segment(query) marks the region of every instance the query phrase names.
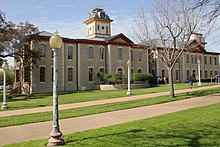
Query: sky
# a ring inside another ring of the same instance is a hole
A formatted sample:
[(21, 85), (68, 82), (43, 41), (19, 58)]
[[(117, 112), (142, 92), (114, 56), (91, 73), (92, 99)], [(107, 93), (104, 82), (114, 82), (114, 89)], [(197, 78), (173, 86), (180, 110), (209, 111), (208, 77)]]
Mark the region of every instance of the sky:
[[(86, 27), (84, 23), (88, 17), (88, 13), (92, 11), (95, 8), (103, 8), (112, 20), (112, 35), (122, 33), (132, 40), (134, 41), (131, 35), (131, 30), (134, 25), (134, 20), (139, 10), (142, 5), (147, 9), (151, 9), (152, 4), (153, 0), (0, 0), (0, 10), (4, 12), (6, 17), (6, 21), (11, 21), (15, 23), (24, 22), (28, 21), (38, 27), (40, 31), (47, 31), (53, 33), (57, 29), (62, 37), (75, 38), (86, 38)], [(207, 47), (210, 50), (220, 52), (219, 44), (215, 43), (219, 40), (214, 39), (214, 35), (206, 39)], [(12, 61), (9, 62), (12, 64)]]

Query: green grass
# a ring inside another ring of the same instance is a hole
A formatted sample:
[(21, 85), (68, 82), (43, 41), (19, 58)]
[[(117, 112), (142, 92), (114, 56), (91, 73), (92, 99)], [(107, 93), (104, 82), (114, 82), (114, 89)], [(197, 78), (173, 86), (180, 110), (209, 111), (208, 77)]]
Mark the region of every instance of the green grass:
[[(126, 90), (105, 91), (96, 90), (92, 90), (90, 91), (77, 92), (65, 93), (63, 92), (59, 94), (59, 104), (64, 104), (81, 102), (97, 100), (104, 99), (116, 98), (128, 96), (126, 94)], [(9, 95), (7, 99), (8, 107), (10, 107), (6, 110), (0, 110), (1, 111), (13, 110), (18, 109), (32, 108), (39, 107), (52, 106), (52, 94), (33, 94), (35, 95), (25, 96), (15, 97), (11, 95)], [(169, 91), (169, 85), (160, 85), (157, 87), (146, 88), (140, 89), (133, 89), (132, 91), (132, 95), (136, 95), (153, 93), (165, 91)], [(176, 90), (189, 88), (189, 84), (187, 83), (180, 83), (174, 85), (175, 89)], [(215, 83), (203, 83), (203, 86), (207, 86), (217, 84)], [(198, 87), (195, 83), (193, 88), (197, 88)]]
[[(64, 110), (59, 111), (59, 115), (60, 119), (62, 119), (76, 117), (88, 115), (101, 113), (114, 111), (128, 109), (137, 107), (146, 106), (163, 103), (185, 99), (189, 98), (202, 96), (211, 94), (216, 93), (220, 93), (220, 89), (218, 88), (214, 88), (216, 89), (212, 89), (194, 92), (189, 92), (181, 94), (177, 94), (175, 98), (171, 98), (168, 96), (163, 96), (145, 99), (129, 101), (125, 102), (119, 102), (115, 103), (98, 105), (94, 106), (78, 108), (74, 109)], [(52, 119), (52, 112), (44, 112), (42, 113), (38, 113), (22, 115), (5, 117), (1, 117), (0, 120), (0, 127), (12, 126), (17, 125), (41, 122), (53, 120)], [(51, 116), (51, 117), (47, 117), (50, 116)]]
[[(183, 147), (187, 146), (196, 147), (205, 146), (209, 147), (214, 146), (220, 146), (220, 116), (219, 118), (220, 110), (220, 103), (216, 104), (203, 107), (186, 110), (169, 114), (164, 115), (142, 120), (135, 121), (118, 125), (91, 130), (80, 132), (75, 133), (63, 136), (66, 143), (65, 147), (72, 147), (70, 146), (79, 147), (85, 146), (90, 147), (108, 147), (113, 146), (120, 147), (129, 146), (127, 147), (146, 146), (152, 147), (165, 146), (179, 146)], [(48, 138), (43, 140), (32, 141), (10, 145), (5, 145), (8, 147), (39, 147), (47, 145)]]

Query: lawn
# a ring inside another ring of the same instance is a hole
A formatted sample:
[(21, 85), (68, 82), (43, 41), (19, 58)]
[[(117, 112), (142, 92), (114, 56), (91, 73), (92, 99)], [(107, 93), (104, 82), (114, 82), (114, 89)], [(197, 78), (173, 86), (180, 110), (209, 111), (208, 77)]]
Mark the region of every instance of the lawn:
[[(116, 98), (128, 96), (126, 94), (126, 90), (105, 91), (95, 90), (90, 90), (92, 91), (88, 91), (65, 93), (63, 92), (59, 94), (59, 104), (64, 104), (81, 102), (97, 100), (104, 99)], [(7, 99), (8, 107), (10, 107), (6, 110), (0, 110), (1, 111), (30, 108), (40, 107), (51, 106), (52, 104), (52, 94), (35, 94), (33, 95), (26, 96), (14, 97), (9, 95)], [(145, 94), (152, 93), (165, 91), (169, 91), (169, 85), (160, 85), (157, 87), (146, 88), (140, 89), (136, 89), (132, 90), (134, 96), (135, 95)], [(184, 89), (190, 88), (188, 83), (180, 83), (174, 85), (175, 90)], [(207, 86), (217, 84), (215, 83), (203, 83), (203, 86)], [(193, 88), (197, 88), (198, 87), (195, 83)]]
[[(70, 118), (88, 115), (101, 113), (114, 111), (128, 109), (137, 107), (146, 106), (163, 103), (180, 100), (195, 97), (212, 94), (215, 93), (220, 93), (220, 89), (219, 88), (215, 88), (215, 89), (204, 90), (202, 91), (190, 92), (179, 94), (177, 94), (175, 98), (171, 98), (168, 96), (163, 96), (151, 98), (136, 100), (123, 102), (119, 102), (115, 103), (98, 105), (73, 109), (63, 110), (59, 111), (59, 115), (60, 119)], [(6, 117), (0, 117), (0, 127), (12, 126), (17, 125), (25, 124), (34, 123), (38, 122), (51, 121), (52, 119), (52, 112), (45, 112), (41, 113), (38, 113), (22, 115)], [(47, 117), (50, 116), (51, 116), (51, 117)]]
[[(67, 146), (73, 146), (80, 147), (84, 146), (95, 147), (108, 147), (112, 146), (121, 147), (127, 146), (131, 147), (142, 146), (148, 146), (152, 147), (163, 146), (191, 146), (195, 147), (200, 146), (220, 146), (220, 103), (216, 104), (203, 107), (191, 109), (164, 115), (151, 118), (122, 124), (98, 129), (85, 131), (67, 135), (63, 136)], [(43, 139), (45, 140), (32, 141), (16, 144), (6, 146), (10, 147), (35, 147), (46, 146), (48, 139)]]

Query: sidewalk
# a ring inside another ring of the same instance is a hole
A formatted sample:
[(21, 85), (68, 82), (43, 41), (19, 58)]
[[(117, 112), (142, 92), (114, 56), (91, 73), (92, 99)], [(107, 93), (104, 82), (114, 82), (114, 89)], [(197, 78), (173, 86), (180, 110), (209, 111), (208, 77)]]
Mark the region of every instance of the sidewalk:
[[(112, 103), (119, 102), (136, 100), (141, 99), (150, 98), (154, 97), (161, 96), (169, 95), (169, 91), (165, 91), (167, 92), (161, 92), (148, 94), (132, 96), (119, 98), (107, 99), (103, 100), (99, 100), (84, 102), (68, 104), (59, 105), (59, 110), (63, 110), (76, 108), (92, 106), (96, 105)], [(28, 109), (14, 110), (8, 111), (4, 111), (0, 112), (0, 117), (4, 117), (17, 115), (28, 114), (36, 113), (47, 112), (52, 111), (52, 106), (48, 106), (46, 107), (41, 107)], [(207, 89), (217, 88), (219, 87), (220, 89), (220, 85), (213, 85), (215, 86), (210, 86), (202, 87), (191, 89), (175, 90), (175, 94), (183, 93), (186, 92), (190, 92)]]
[[(216, 103), (220, 103), (220, 94), (212, 95), (194, 98), (188, 99), (167, 103), (160, 104), (156, 105), (141, 107), (130, 109), (98, 114), (80, 117), (65, 119), (60, 120), (60, 128), (63, 134), (68, 134), (81, 131), (98, 128), (107, 126), (114, 125), (126, 122), (148, 118), (164, 114), (175, 112), (192, 108), (197, 107), (204, 106)], [(49, 122), (36, 123), (18, 126), (14, 126), (10, 127), (0, 128), (0, 141), (1, 145), (32, 140), (47, 138), (49, 139), (49, 135), (52, 129), (52, 121), (47, 121)]]

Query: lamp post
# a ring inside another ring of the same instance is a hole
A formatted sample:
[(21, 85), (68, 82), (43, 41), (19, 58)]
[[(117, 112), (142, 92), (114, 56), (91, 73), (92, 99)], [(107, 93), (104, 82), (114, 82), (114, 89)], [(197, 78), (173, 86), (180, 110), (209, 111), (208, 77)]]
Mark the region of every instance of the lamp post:
[(127, 61), (128, 71), (128, 86), (127, 95), (131, 95), (132, 93), (130, 87), (131, 71), (131, 61), (129, 60)]
[(3, 85), (3, 102), (1, 108), (4, 109), (8, 108), (7, 104), (6, 95), (6, 72), (8, 69), (8, 65), (7, 60), (4, 60), (2, 67), (4, 76)]
[(50, 47), (52, 48), (53, 52), (53, 128), (51, 133), (50, 134), (51, 137), (50, 138), (48, 141), (48, 146), (56, 146), (65, 144), (63, 137), (62, 139), (62, 134), (59, 128), (59, 124), (58, 109), (58, 96), (57, 92), (58, 86), (58, 73), (57, 68), (58, 70), (57, 59), (57, 51), (62, 45), (62, 38), (59, 36), (57, 30), (52, 37), (50, 39)]
[(198, 78), (199, 82), (198, 80), (198, 86), (199, 86), (203, 85), (201, 83), (201, 79), (200, 66), (201, 62), (199, 58), (197, 62), (198, 66)]

